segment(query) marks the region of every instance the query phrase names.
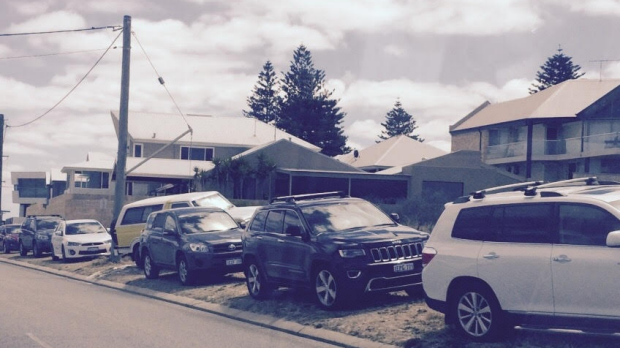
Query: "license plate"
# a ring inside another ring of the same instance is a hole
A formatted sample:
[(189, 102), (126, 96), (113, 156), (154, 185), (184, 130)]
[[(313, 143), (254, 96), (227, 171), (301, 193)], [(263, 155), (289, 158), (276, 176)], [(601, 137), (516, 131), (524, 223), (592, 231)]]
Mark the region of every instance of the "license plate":
[(403, 264), (398, 264), (394, 265), (394, 272), (400, 273), (401, 272), (413, 271), (415, 267), (413, 263), (401, 263)]
[(233, 259), (230, 259), (226, 260), (226, 265), (229, 266), (242, 264), (242, 262), (241, 258), (237, 258)]

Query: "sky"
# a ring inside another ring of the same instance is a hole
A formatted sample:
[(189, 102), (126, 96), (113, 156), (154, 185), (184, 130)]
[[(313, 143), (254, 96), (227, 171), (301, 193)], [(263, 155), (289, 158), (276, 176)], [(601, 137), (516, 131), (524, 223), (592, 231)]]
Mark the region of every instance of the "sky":
[[(346, 115), (343, 124), (350, 148), (362, 149), (376, 143), (386, 116), (398, 99), (417, 122), (416, 133), (428, 144), (450, 151), (449, 127), (485, 101), (495, 103), (526, 96), (540, 66), (561, 47), (585, 73), (584, 78), (620, 79), (620, 50), (616, 33), (620, 32), (620, 0), (272, 0), (268, 1), (250, 0), (5, 0), (0, 3), (0, 35), (121, 26), (125, 15), (132, 16), (132, 37), (129, 111), (138, 111), (241, 116), (264, 63), (271, 60), (279, 77), (289, 70), (294, 51), (301, 43), (311, 51), (315, 68), (325, 71), (326, 85)], [(17, 216), (17, 206), (11, 203), (11, 171), (48, 171), (86, 160), (87, 152), (100, 152), (115, 156), (118, 143), (109, 110), (119, 110), (122, 46), (121, 30), (107, 29), (33, 35), (0, 36), (0, 112), (5, 118), (2, 209), (11, 211), (3, 217)], [(162, 76), (172, 99), (156, 78)]]

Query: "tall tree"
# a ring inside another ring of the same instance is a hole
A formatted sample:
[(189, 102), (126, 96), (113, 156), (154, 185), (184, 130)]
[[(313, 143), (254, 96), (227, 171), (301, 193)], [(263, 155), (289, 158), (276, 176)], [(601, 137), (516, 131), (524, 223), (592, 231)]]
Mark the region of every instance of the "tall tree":
[(315, 68), (312, 59), (311, 53), (304, 45), (300, 45), (294, 52), (293, 60), (290, 66), (290, 71), (283, 74), (282, 89), (283, 97), (280, 104), (280, 112), (277, 122), (277, 126), (289, 133), (322, 148), (321, 152), (326, 155), (333, 156), (349, 152), (350, 150), (346, 145), (347, 138), (344, 134), (342, 126), (343, 119), (346, 114), (337, 106), (337, 100), (332, 99), (333, 92), (325, 88), (325, 72)]
[(579, 73), (581, 67), (572, 63), (572, 58), (562, 53), (563, 49), (559, 46), (558, 51), (559, 52), (548, 58), (544, 65), (540, 66), (541, 70), (536, 73), (536, 82), (532, 84), (533, 88), (529, 88), (529, 93), (533, 94), (570, 79), (577, 79), (586, 73)]
[(389, 111), (386, 115), (386, 122), (381, 124), (384, 128), (379, 136), (381, 140), (377, 141), (385, 140), (398, 135), (405, 135), (420, 142), (425, 141), (417, 135), (412, 134), (415, 129), (417, 129), (416, 122), (412, 115), (406, 112), (402, 106), (401, 102), (397, 100), (392, 110)]
[(247, 100), (249, 111), (242, 110), (245, 117), (254, 117), (264, 122), (268, 123), (276, 120), (277, 115), (279, 111), (278, 80), (271, 62), (267, 61), (263, 66), (263, 70), (259, 74), (257, 84), (254, 86), (253, 93)]

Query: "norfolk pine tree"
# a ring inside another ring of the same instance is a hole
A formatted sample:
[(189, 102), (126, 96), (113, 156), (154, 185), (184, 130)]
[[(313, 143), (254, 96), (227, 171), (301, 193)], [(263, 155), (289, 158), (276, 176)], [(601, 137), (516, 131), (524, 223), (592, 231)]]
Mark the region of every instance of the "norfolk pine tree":
[(417, 135), (412, 134), (415, 129), (417, 129), (416, 122), (412, 115), (406, 112), (403, 108), (401, 102), (397, 100), (392, 110), (386, 114), (386, 122), (380, 124), (385, 128), (378, 137), (382, 140), (377, 141), (385, 140), (398, 135), (405, 135), (420, 142), (425, 141)]
[(263, 65), (263, 69), (259, 74), (257, 83), (254, 87), (253, 93), (247, 100), (249, 111), (243, 110), (243, 115), (247, 117), (254, 117), (266, 123), (275, 122), (276, 118), (278, 114), (280, 101), (278, 95), (278, 80), (275, 74), (272, 62), (268, 61)]
[(350, 150), (346, 145), (347, 138), (344, 134), (341, 124), (345, 115), (337, 105), (337, 100), (330, 99), (333, 94), (324, 87), (325, 72), (314, 68), (311, 53), (304, 45), (300, 45), (294, 52), (294, 56), (290, 66), (290, 71), (284, 74), (281, 86), (283, 94), (280, 105), (280, 112), (277, 122), (278, 128), (322, 148), (321, 152), (326, 155), (333, 156), (349, 152)]
[(534, 87), (529, 89), (529, 93), (533, 94), (570, 79), (577, 79), (585, 74), (578, 71), (582, 68), (578, 65), (573, 65), (571, 57), (564, 55), (562, 48), (558, 48), (558, 53), (548, 58), (544, 65), (540, 67), (542, 70), (537, 72), (536, 77), (536, 83), (531, 84)]

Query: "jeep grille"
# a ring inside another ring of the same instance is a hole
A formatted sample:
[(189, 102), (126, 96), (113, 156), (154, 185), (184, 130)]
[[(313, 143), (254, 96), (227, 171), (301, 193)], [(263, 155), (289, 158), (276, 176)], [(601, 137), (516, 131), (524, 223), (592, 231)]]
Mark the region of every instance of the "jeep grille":
[(423, 243), (412, 243), (408, 244), (393, 245), (384, 247), (375, 248), (371, 248), (371, 254), (373, 258), (374, 262), (384, 262), (397, 260), (402, 259), (410, 259), (420, 257), (423, 247)]

